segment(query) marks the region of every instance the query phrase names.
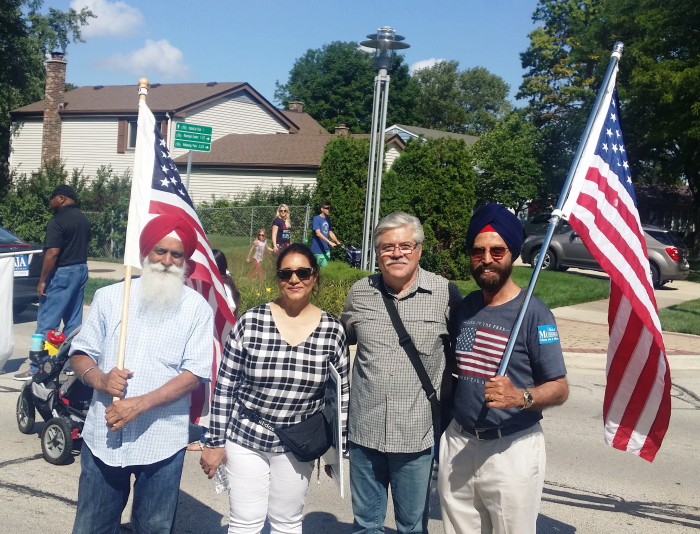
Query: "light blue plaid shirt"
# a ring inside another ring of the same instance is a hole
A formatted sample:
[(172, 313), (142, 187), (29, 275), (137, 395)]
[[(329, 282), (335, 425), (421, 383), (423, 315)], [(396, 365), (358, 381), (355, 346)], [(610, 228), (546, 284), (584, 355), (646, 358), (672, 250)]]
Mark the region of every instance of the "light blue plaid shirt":
[[(134, 373), (128, 382), (126, 397), (134, 397), (153, 391), (186, 370), (207, 381), (211, 376), (213, 352), (213, 312), (203, 297), (189, 287), (185, 287), (178, 306), (161, 313), (147, 313), (140, 305), (141, 280), (133, 280), (131, 288), (130, 307), (124, 367)], [(93, 454), (110, 466), (147, 465), (168, 458), (188, 444), (189, 395), (144, 413), (117, 432), (109, 431), (105, 419), (105, 410), (112, 402), (111, 396), (95, 391), (84, 427), (83, 438)], [(123, 291), (123, 282), (97, 290), (86, 320), (71, 346), (70, 354), (80, 351), (92, 357), (103, 372), (107, 372), (116, 366)]]

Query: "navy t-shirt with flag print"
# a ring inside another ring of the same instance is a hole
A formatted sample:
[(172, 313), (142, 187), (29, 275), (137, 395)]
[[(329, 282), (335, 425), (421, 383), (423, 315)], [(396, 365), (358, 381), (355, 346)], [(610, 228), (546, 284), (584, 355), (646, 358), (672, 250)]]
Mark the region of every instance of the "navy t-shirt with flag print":
[[(514, 408), (506, 410), (488, 408), (485, 402), (485, 383), (496, 375), (523, 297), (523, 290), (517, 297), (506, 303), (498, 306), (486, 306), (481, 291), (474, 291), (464, 299), (453, 317), (453, 345), (455, 349), (458, 372), (458, 378), (454, 401), (454, 417), (459, 424), (468, 429), (509, 428), (527, 428), (543, 418), (540, 411)], [(556, 324), (552, 313), (539, 299), (532, 297), (511, 356), (506, 374), (517, 388), (527, 388), (567, 375)]]

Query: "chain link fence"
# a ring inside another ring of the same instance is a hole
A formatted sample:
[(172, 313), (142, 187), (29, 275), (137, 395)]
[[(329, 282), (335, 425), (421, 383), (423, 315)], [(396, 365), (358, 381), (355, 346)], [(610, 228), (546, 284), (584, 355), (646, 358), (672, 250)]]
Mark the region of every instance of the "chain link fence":
[[(246, 238), (248, 244), (252, 244), (257, 235), (258, 230), (262, 228), (266, 230), (268, 240), (271, 244), (271, 230), (278, 206), (250, 206), (215, 208), (201, 208), (197, 211), (204, 229), (207, 235), (221, 235), (236, 238)], [(301, 242), (308, 243), (311, 237), (310, 231), (312, 216), (310, 205), (289, 205), (292, 231), (291, 236), (292, 242)]]

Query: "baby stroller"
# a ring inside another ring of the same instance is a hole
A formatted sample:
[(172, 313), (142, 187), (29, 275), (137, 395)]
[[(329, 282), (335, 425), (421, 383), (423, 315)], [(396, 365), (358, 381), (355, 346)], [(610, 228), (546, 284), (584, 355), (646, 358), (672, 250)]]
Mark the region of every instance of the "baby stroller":
[[(78, 327), (60, 346), (57, 352), (42, 364), (38, 362), (41, 367), (40, 371), (24, 384), (17, 401), (16, 416), (19, 431), (25, 434), (32, 434), (36, 411), (46, 421), (40, 435), (42, 452), (45, 460), (49, 463), (59, 465), (67, 463), (71, 457), (74, 442), (80, 438), (94, 389), (85, 385), (74, 375), (61, 382), (61, 373), (69, 358), (68, 354), (72, 340), (79, 330)], [(45, 349), (38, 354), (30, 352), (30, 357), (36, 361), (36, 357), (48, 354)]]

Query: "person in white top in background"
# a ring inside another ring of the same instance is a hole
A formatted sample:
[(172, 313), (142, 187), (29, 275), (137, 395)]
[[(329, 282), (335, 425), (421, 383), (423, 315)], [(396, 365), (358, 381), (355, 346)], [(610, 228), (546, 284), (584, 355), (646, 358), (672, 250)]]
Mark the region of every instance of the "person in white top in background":
[(274, 251), (275, 250), (267, 245), (265, 229), (261, 228), (258, 232), (256, 240), (253, 243), (246, 258), (246, 262), (250, 264), (251, 256), (251, 252), (253, 255), (253, 264), (247, 278), (252, 278), (257, 275), (257, 278), (262, 279), (264, 278), (261, 264), (265, 253)]

